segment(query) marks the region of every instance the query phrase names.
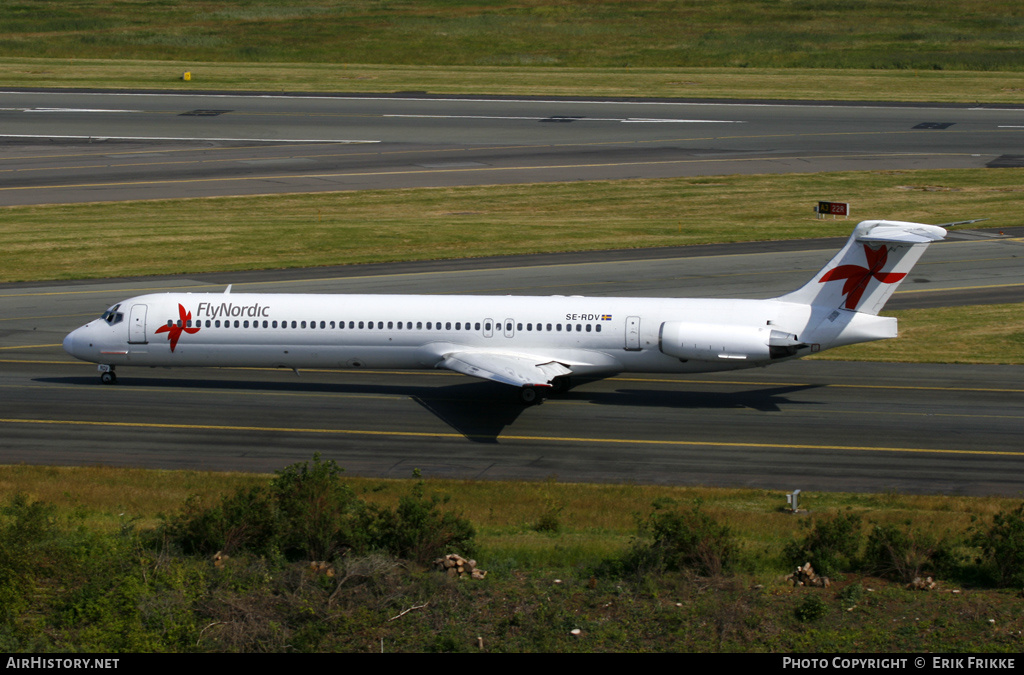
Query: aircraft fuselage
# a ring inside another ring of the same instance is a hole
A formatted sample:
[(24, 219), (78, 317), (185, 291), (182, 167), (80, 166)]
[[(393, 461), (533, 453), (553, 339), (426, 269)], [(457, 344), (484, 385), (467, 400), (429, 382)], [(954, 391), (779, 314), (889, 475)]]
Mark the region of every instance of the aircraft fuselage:
[(571, 364), (575, 374), (594, 375), (622, 372), (702, 372), (764, 365), (737, 353), (707, 360), (683, 359), (663, 352), (660, 345), (663, 324), (675, 322), (696, 322), (730, 326), (741, 316), (743, 325), (772, 326), (797, 335), (810, 318), (810, 308), (771, 300), (488, 296), (225, 294), (168, 293), (140, 296), (118, 303), (106, 319), (98, 319), (70, 333), (63, 344), (69, 353), (81, 359), (110, 365), (416, 369), (434, 368), (447, 353), (477, 350), (542, 357)]

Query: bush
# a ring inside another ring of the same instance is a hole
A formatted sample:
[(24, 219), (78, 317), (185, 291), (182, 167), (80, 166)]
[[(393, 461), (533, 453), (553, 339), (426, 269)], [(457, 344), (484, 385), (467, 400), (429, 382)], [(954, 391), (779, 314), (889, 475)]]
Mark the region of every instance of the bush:
[(220, 505), (208, 508), (203, 507), (198, 497), (194, 495), (187, 499), (180, 514), (165, 518), (160, 531), (162, 536), (177, 544), (186, 555), (209, 555), (219, 551), (232, 554), (238, 551), (245, 550), (268, 556), (278, 546), (279, 532), (276, 507), (271, 496), (264, 488), (254, 487), (248, 490), (240, 489), (233, 494), (223, 498)]
[(54, 507), (40, 502), (31, 502), (24, 494), (18, 494), (0, 511), (9, 522), (0, 527), (0, 624), (8, 622), (27, 606), (29, 595), (34, 585), (34, 574), (40, 565), (39, 552), (42, 546), (50, 540), (54, 533)]
[(312, 466), (308, 462), (293, 464), (278, 472), (268, 487), (239, 488), (235, 493), (224, 497), (218, 505), (205, 508), (195, 495), (187, 499), (181, 513), (164, 519), (159, 535), (178, 546), (186, 554), (210, 555), (218, 551), (233, 553), (244, 551), (266, 556), (282, 551), (289, 559), (329, 560), (352, 548), (364, 549), (364, 539), (355, 527), (355, 519), (365, 506), (340, 479), (341, 470), (334, 461), (321, 461), (319, 455), (314, 455)]
[(351, 551), (357, 554), (378, 550), (420, 562), (427, 562), (453, 550), (467, 556), (473, 553), (474, 528), (466, 519), (441, 509), (448, 499), (436, 496), (426, 497), (424, 481), (418, 481), (394, 510), (367, 504), (340, 480), (342, 469), (334, 462), (314, 455), (312, 463), (293, 464), (278, 472), (268, 488), (240, 489), (213, 507), (203, 507), (196, 497), (189, 498), (180, 514), (165, 519), (160, 532), (165, 539), (177, 545), (184, 553), (208, 555), (218, 551), (233, 553), (244, 551), (266, 556), (281, 552), (290, 560), (330, 560), (339, 558)]
[(266, 489), (258, 485), (248, 490), (239, 489), (235, 494), (224, 499), (222, 505), (224, 522), (222, 550), (227, 554), (235, 550), (248, 550), (261, 555), (269, 555), (277, 550), (280, 537), (278, 521), (278, 511), (272, 497)]
[(339, 479), (343, 470), (333, 460), (321, 461), (319, 454), (314, 454), (312, 467), (307, 462), (291, 465), (279, 471), (271, 484), (271, 492), (275, 498), (278, 511), (278, 530), (282, 544), (282, 550), (292, 559), (328, 560), (343, 554), (350, 549), (363, 550), (366, 544), (365, 537), (356, 526), (356, 520), (366, 505)]
[(867, 572), (906, 583), (926, 574), (934, 574), (936, 565), (933, 559), (940, 546), (934, 538), (910, 528), (908, 523), (906, 530), (893, 525), (876, 525), (869, 536), (862, 566)]
[(862, 521), (859, 515), (852, 513), (838, 514), (830, 518), (814, 521), (809, 525), (805, 522), (801, 526), (811, 528), (803, 540), (792, 543), (786, 547), (785, 554), (791, 566), (796, 567), (809, 561), (819, 575), (833, 576), (856, 568), (860, 546)]
[(998, 586), (1024, 588), (1024, 502), (1015, 509), (995, 514), (991, 527), (975, 530), (972, 540), (981, 550), (980, 565)]
[(537, 532), (552, 534), (557, 534), (562, 530), (561, 515), (564, 510), (564, 506), (558, 503), (550, 497), (546, 497), (543, 512), (535, 522), (530, 525), (531, 529)]
[(863, 599), (866, 591), (863, 585), (859, 582), (848, 585), (837, 594), (837, 598), (842, 602), (847, 605), (855, 604)]
[(794, 614), (797, 619), (802, 622), (812, 622), (824, 616), (828, 610), (828, 606), (824, 600), (816, 593), (805, 595), (795, 609)]
[(688, 569), (705, 576), (719, 575), (732, 561), (738, 549), (729, 527), (719, 523), (701, 510), (701, 502), (696, 502), (692, 509), (684, 511), (677, 509), (673, 500), (659, 500), (654, 503), (652, 513), (640, 523), (641, 534), (650, 538), (650, 544), (640, 544), (647, 551), (635, 551), (636, 559), (646, 565), (672, 570)]
[(429, 498), (424, 495), (425, 487), (423, 481), (418, 481), (413, 487), (410, 494), (402, 496), (395, 510), (370, 505), (363, 514), (362, 525), (370, 548), (388, 552), (393, 555), (425, 564), (448, 553), (456, 552), (468, 557), (474, 553), (475, 530), (469, 521), (455, 514), (441, 511), (441, 506), (448, 502), (448, 497), (433, 495)]

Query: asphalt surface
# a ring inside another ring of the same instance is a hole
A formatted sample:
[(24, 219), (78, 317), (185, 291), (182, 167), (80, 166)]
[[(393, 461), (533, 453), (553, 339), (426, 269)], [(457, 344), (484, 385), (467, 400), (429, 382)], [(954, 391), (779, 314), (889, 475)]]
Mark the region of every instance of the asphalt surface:
[(11, 399), (2, 422), (5, 463), (100, 464), (178, 469), (271, 471), (320, 453), (356, 475), (408, 478), (416, 467), (430, 477), (653, 483), (760, 487), (764, 489), (1020, 495), (1024, 457), (1020, 442), (1024, 393), (1021, 367), (925, 366), (805, 362), (763, 371), (700, 378), (620, 377), (579, 387), (563, 398), (525, 409), (500, 386), (436, 372), (418, 374), (305, 372), (298, 379), (290, 373), (232, 370), (125, 373), (119, 386), (101, 386), (91, 369), (64, 363), (6, 365), (1, 386)]
[[(232, 282), (238, 291), (487, 293), (646, 296), (770, 297), (798, 287), (831, 256), (840, 240), (813, 241), (193, 276), (0, 285), (0, 456), (4, 462), (271, 471), (320, 452), (355, 474), (406, 478), (417, 467), (427, 476), (755, 486), (776, 489), (932, 492), (1019, 495), (1024, 491), (1024, 368), (1002, 366), (914, 365), (808, 361), (713, 376), (623, 376), (582, 385), (560, 398), (524, 409), (509, 388), (439, 371), (407, 373), (302, 371), (122, 369), (119, 386), (101, 386), (93, 365), (74, 361), (59, 348), (63, 335), (125, 297), (158, 290), (217, 290)], [(763, 172), (1013, 166), (1021, 161), (1022, 110), (935, 106), (729, 104), (354, 97), (121, 95), (57, 92), (0, 92), (0, 205), (444, 185)], [(1021, 301), (1024, 282), (1021, 230), (960, 232), (929, 250), (889, 307), (941, 306)]]
[(1024, 165), (1024, 110), (1014, 107), (922, 106), (704, 102), (473, 99), (356, 96), (238, 95), (203, 96), (165, 93), (0, 92), (0, 205), (81, 202), (223, 195), (629, 178), (854, 170), (890, 170)]

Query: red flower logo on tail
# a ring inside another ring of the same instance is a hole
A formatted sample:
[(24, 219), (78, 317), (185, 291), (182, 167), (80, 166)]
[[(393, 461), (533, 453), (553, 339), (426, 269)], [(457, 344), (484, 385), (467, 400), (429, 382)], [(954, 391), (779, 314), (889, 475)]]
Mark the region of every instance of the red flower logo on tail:
[(170, 342), (170, 348), (173, 353), (182, 333), (195, 334), (200, 330), (199, 326), (192, 327), (188, 325), (192, 320), (192, 316), (191, 312), (187, 312), (183, 306), (179, 303), (179, 319), (177, 323), (172, 323), (169, 325), (164, 325), (157, 329), (154, 333), (168, 333), (168, 338)]
[(864, 248), (867, 264), (867, 268), (855, 265), (841, 265), (827, 272), (818, 282), (822, 283), (837, 280), (846, 279), (842, 292), (846, 297), (845, 309), (855, 310), (859, 303), (867, 287), (869, 281), (873, 278), (882, 283), (887, 284), (896, 283), (905, 277), (906, 273), (887, 273), (881, 271), (887, 261), (887, 249), (884, 245), (877, 250), (873, 250), (865, 243)]

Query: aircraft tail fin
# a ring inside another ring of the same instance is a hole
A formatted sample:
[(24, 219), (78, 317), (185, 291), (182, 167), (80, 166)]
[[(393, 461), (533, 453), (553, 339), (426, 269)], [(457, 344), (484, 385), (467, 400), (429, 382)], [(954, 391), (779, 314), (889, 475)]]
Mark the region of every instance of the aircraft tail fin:
[(930, 243), (945, 238), (946, 230), (939, 226), (899, 221), (871, 220), (859, 223), (846, 244), (826, 266), (801, 288), (777, 299), (781, 301), (811, 305), (818, 308), (843, 309), (876, 316)]

